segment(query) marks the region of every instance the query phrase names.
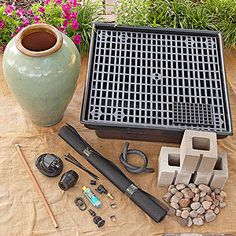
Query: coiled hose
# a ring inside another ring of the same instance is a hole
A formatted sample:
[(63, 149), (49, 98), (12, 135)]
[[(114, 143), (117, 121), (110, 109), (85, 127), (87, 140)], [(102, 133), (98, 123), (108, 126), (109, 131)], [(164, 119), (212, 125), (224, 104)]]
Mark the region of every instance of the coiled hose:
[[(154, 171), (154, 169), (152, 168), (147, 168), (148, 163), (148, 159), (146, 155), (141, 151), (140, 150), (132, 149), (128, 150), (129, 145), (130, 144), (126, 142), (124, 148), (123, 153), (121, 153), (120, 157), (120, 161), (124, 166), (128, 172), (135, 173), (143, 173), (141, 172), (153, 173)], [(137, 166), (133, 165), (128, 162), (128, 155), (131, 155), (129, 154), (134, 154), (140, 156), (143, 160), (143, 166)]]

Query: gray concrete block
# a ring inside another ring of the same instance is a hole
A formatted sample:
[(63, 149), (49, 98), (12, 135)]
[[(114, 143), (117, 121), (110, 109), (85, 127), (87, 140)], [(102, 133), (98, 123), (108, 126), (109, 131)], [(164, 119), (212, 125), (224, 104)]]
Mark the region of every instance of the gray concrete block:
[(217, 162), (214, 169), (212, 178), (210, 183), (210, 187), (213, 188), (218, 188), (223, 189), (226, 182), (228, 178), (228, 166), (227, 153), (220, 153)]
[(194, 173), (194, 171), (200, 171), (198, 172), (209, 174), (213, 170), (217, 160), (218, 155), (217, 154), (217, 138), (215, 133), (191, 130), (186, 130), (183, 137), (180, 148), (180, 160), (181, 172), (190, 173)]
[(192, 175), (191, 173), (186, 173), (180, 172), (180, 169), (177, 175), (175, 180), (175, 184), (184, 183), (182, 184), (188, 185), (191, 179)]
[(193, 182), (197, 185), (201, 184), (205, 184), (208, 185), (211, 179), (213, 171), (207, 174), (207, 173), (196, 172), (193, 178)]
[(161, 186), (168, 186), (173, 183), (174, 183), (175, 179), (180, 168), (180, 163), (179, 148), (166, 147), (162, 147), (160, 151), (158, 162), (158, 185)]

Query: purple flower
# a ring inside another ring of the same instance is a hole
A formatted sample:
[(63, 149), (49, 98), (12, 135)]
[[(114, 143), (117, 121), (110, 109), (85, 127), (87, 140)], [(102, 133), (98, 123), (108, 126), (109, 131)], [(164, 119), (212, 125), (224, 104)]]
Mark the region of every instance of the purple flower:
[(47, 6), (50, 2), (50, 0), (46, 0), (45, 3)]
[(36, 16), (35, 14), (34, 19), (37, 23), (40, 19), (41, 18), (37, 15)]
[(4, 28), (5, 28), (5, 24), (3, 20), (0, 20), (0, 30)]
[(72, 7), (70, 3), (66, 3), (68, 4), (64, 4), (63, 3), (62, 8), (65, 14), (70, 14), (71, 9)]
[(71, 25), (74, 30), (77, 30), (79, 28), (79, 24), (77, 20), (73, 20)]
[(74, 43), (77, 45), (81, 43), (81, 36), (78, 34), (74, 36)]
[(72, 12), (71, 15), (71, 19), (76, 19), (77, 17), (77, 12)]
[(44, 7), (41, 6), (39, 9), (39, 13), (40, 12), (44, 14), (45, 10)]
[(21, 8), (17, 10), (16, 13), (21, 19), (23, 17), (25, 12), (23, 12), (25, 11)]
[(6, 8), (6, 10), (5, 10), (8, 16), (11, 16), (13, 8), (11, 5), (7, 5)]
[(16, 35), (15, 34), (13, 31), (11, 34), (11, 38), (12, 38)]

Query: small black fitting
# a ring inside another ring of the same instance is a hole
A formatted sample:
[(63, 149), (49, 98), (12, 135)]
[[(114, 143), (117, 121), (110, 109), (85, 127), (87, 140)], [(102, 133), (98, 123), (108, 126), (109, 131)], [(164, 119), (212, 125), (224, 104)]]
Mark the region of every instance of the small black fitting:
[(96, 216), (96, 213), (91, 209), (89, 209), (88, 212), (89, 212), (91, 216)]
[(90, 185), (96, 185), (98, 183), (94, 180), (91, 180), (90, 183)]
[(60, 188), (64, 191), (65, 191), (74, 186), (78, 180), (79, 176), (78, 175), (75, 171), (71, 170), (70, 170), (62, 175), (60, 180), (58, 184)]
[(93, 219), (93, 221), (99, 228), (103, 226), (105, 224), (105, 220), (104, 220), (99, 216), (95, 216)]
[(88, 211), (90, 215), (94, 217), (93, 220), (93, 221), (99, 228), (103, 226), (105, 224), (105, 220), (104, 220), (99, 216), (97, 216), (95, 212), (91, 209), (88, 210)]
[(107, 189), (102, 185), (99, 185), (96, 189), (97, 192), (101, 194), (105, 193), (106, 195), (108, 193)]

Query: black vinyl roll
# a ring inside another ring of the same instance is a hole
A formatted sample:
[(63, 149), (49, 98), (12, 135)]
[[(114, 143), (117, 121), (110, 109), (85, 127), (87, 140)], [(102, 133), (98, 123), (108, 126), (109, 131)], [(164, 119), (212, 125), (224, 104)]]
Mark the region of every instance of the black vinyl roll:
[(82, 138), (75, 129), (71, 126), (67, 124), (67, 125), (62, 127), (59, 132), (59, 136), (63, 139), (81, 155), (86, 158), (89, 163), (91, 164), (112, 183), (122, 192), (129, 196), (132, 201), (137, 205), (156, 222), (160, 221), (164, 218), (167, 213), (167, 209), (164, 205), (159, 203), (157, 199), (145, 192), (139, 188), (127, 177), (124, 174), (114, 163), (107, 159), (97, 152), (86, 142)]

